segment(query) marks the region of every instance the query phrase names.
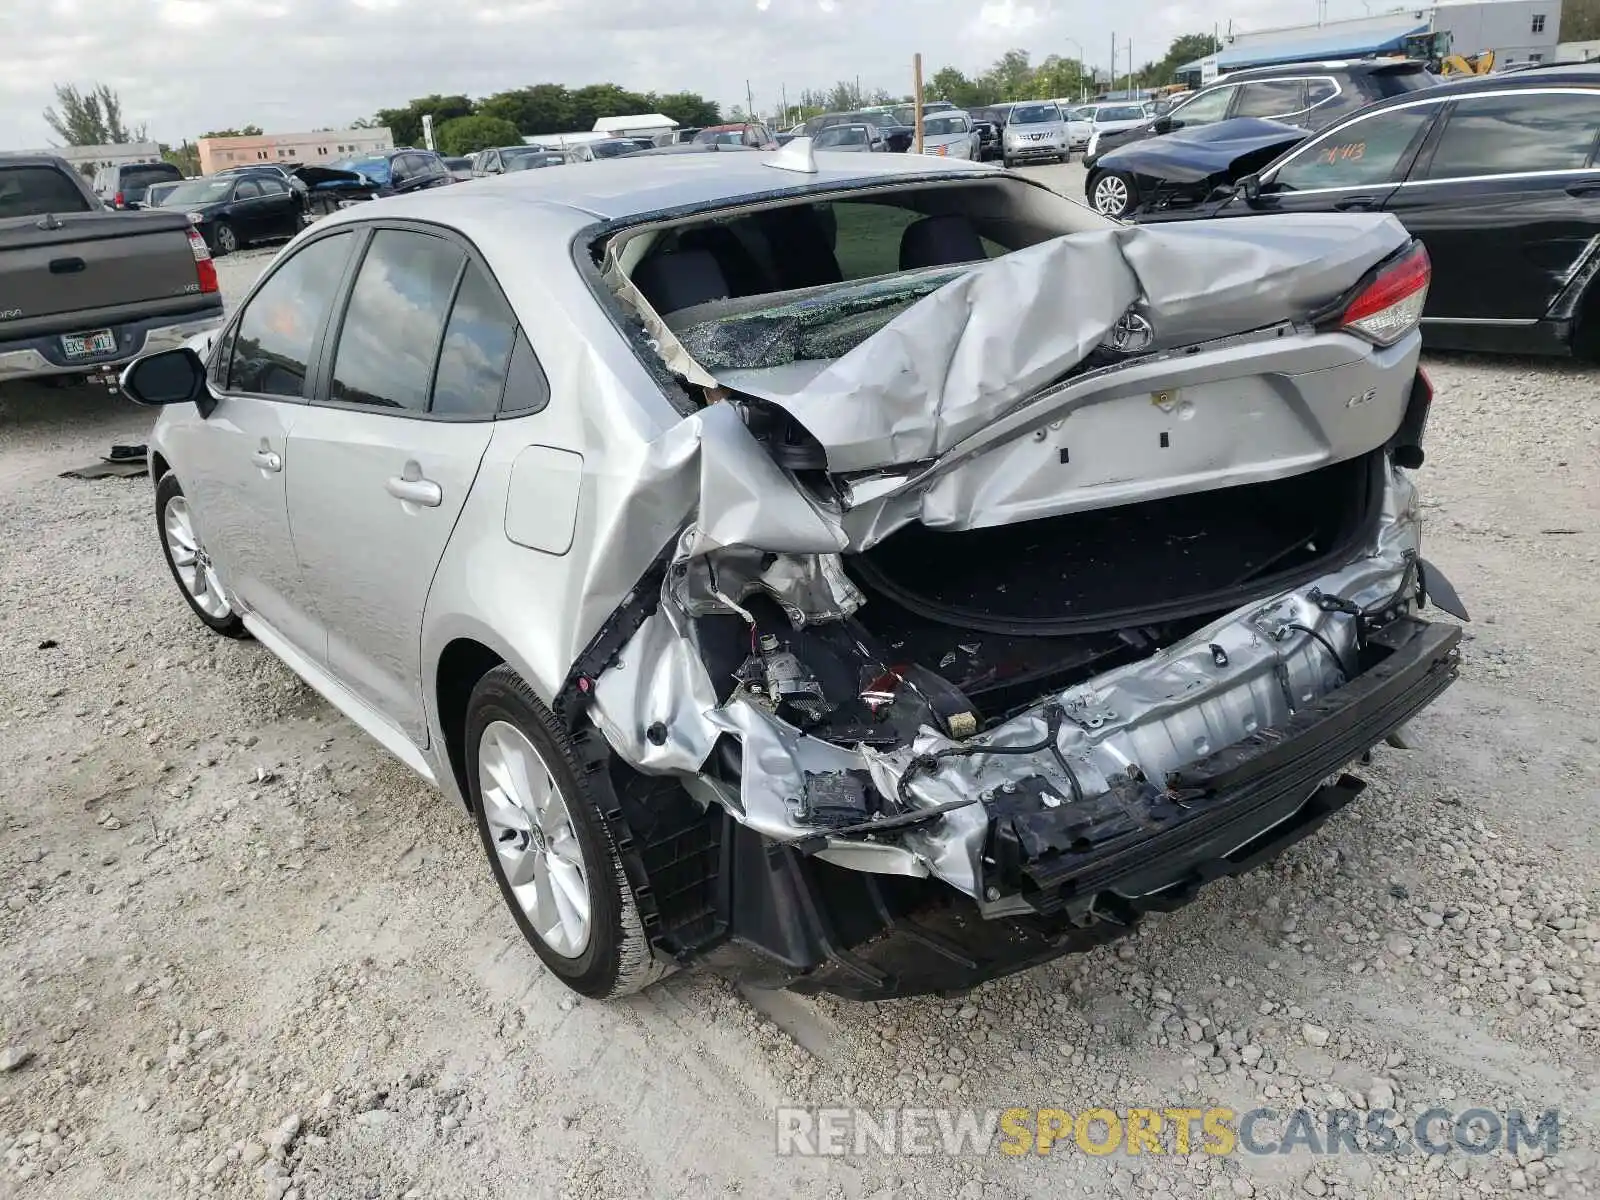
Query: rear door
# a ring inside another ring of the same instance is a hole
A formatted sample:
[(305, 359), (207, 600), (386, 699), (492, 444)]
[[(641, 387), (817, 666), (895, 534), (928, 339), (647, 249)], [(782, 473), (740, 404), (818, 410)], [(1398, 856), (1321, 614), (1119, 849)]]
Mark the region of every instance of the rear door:
[(1437, 139), (1385, 206), (1428, 246), (1434, 269), (1426, 322), (1431, 325), (1531, 323), (1547, 314), (1580, 264), (1600, 249), (1600, 170), (1595, 169), (1595, 143), (1600, 131), (1600, 92), (1577, 89), (1520, 89), (1460, 96), (1449, 108)]
[(262, 193), (262, 236), (271, 238), (292, 237), (299, 229), (299, 205), (291, 188), (280, 178), (262, 175), (257, 181)]
[(223, 335), (212, 364), (212, 386), (220, 400), (207, 420), (174, 424), (170, 446), (174, 466), (200, 526), (203, 539), (233, 597), (307, 656), (320, 661), (326, 652), (320, 623), (303, 583), (289, 528), (285, 491), (289, 431), (305, 410), (310, 376), (333, 304), (347, 275), (359, 235), (345, 229), (308, 242), (277, 263)]
[(419, 669), (422, 612), (433, 577), (491, 437), (516, 328), (511, 311), (483, 265), (452, 237), (417, 227), (388, 225), (373, 233), (331, 342), (317, 396), (290, 433), (288, 508), (302, 570), (319, 606), (327, 634), (327, 665), (331, 673), (420, 747), (428, 744)]

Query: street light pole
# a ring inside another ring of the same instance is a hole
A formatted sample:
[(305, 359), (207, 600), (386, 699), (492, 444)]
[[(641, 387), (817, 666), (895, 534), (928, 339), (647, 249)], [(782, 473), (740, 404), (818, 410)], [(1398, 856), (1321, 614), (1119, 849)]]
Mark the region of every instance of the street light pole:
[(1075, 39), (1069, 37), (1062, 39), (1075, 47), (1078, 55), (1078, 72), (1080, 79), (1080, 104), (1086, 101), (1086, 83), (1084, 77), (1085, 61), (1085, 53), (1081, 44)]

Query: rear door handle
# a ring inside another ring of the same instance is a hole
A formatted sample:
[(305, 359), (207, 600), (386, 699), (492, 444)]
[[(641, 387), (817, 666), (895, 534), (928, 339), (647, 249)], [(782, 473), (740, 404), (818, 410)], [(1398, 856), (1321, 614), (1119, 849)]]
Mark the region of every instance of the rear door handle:
[(390, 477), (386, 482), (386, 490), (393, 496), (401, 500), (427, 507), (439, 507), (442, 503), (442, 490), (438, 484), (430, 480), (419, 478)]
[(259, 469), (271, 472), (282, 471), (282, 458), (275, 452), (262, 448), (252, 453), (252, 460)]
[(1370, 196), (1357, 196), (1342, 199), (1336, 202), (1333, 206), (1336, 211), (1357, 211), (1370, 210), (1376, 207), (1378, 198)]

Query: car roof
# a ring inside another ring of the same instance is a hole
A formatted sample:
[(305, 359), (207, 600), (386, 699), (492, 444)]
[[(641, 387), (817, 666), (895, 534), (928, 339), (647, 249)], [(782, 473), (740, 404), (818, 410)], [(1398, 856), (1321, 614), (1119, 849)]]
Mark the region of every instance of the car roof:
[(1421, 60), (1398, 58), (1376, 58), (1372, 59), (1332, 59), (1242, 68), (1224, 72), (1207, 87), (1249, 79), (1335, 72), (1354, 75), (1416, 70), (1426, 70), (1426, 65)]
[(1443, 101), (1459, 95), (1516, 90), (1532, 90), (1554, 87), (1575, 87), (1600, 88), (1600, 64), (1554, 64), (1547, 67), (1507, 73), (1446, 79), (1427, 89), (1405, 92), (1377, 100), (1359, 110), (1363, 114), (1420, 101)]
[(817, 173), (795, 172), (765, 165), (775, 160), (773, 153), (723, 154), (630, 155), (554, 171), (517, 172), (357, 206), (324, 221), (389, 214), (450, 224), (452, 206), (485, 203), (554, 205), (602, 219), (626, 220), (678, 209), (715, 208), (789, 192), (1005, 174), (998, 166), (940, 159), (932, 162), (916, 155), (831, 153), (816, 152)]

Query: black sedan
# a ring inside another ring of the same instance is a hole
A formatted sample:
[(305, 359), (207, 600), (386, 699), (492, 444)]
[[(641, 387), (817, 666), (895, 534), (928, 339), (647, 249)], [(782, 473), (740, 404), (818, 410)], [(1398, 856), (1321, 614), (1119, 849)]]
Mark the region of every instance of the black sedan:
[(1425, 343), (1433, 347), (1523, 353), (1600, 355), (1600, 159), (1600, 66), (1579, 65), (1477, 77), (1378, 102), (1304, 140), (1264, 168), (1207, 201), (1140, 212), (1140, 221), (1314, 212), (1387, 212), (1425, 244), (1432, 261), (1432, 280), (1422, 322)]
[(186, 211), (214, 255), (226, 255), (258, 241), (293, 237), (301, 227), (305, 201), (281, 178), (264, 173), (208, 177), (182, 182), (161, 198), (161, 209)]

